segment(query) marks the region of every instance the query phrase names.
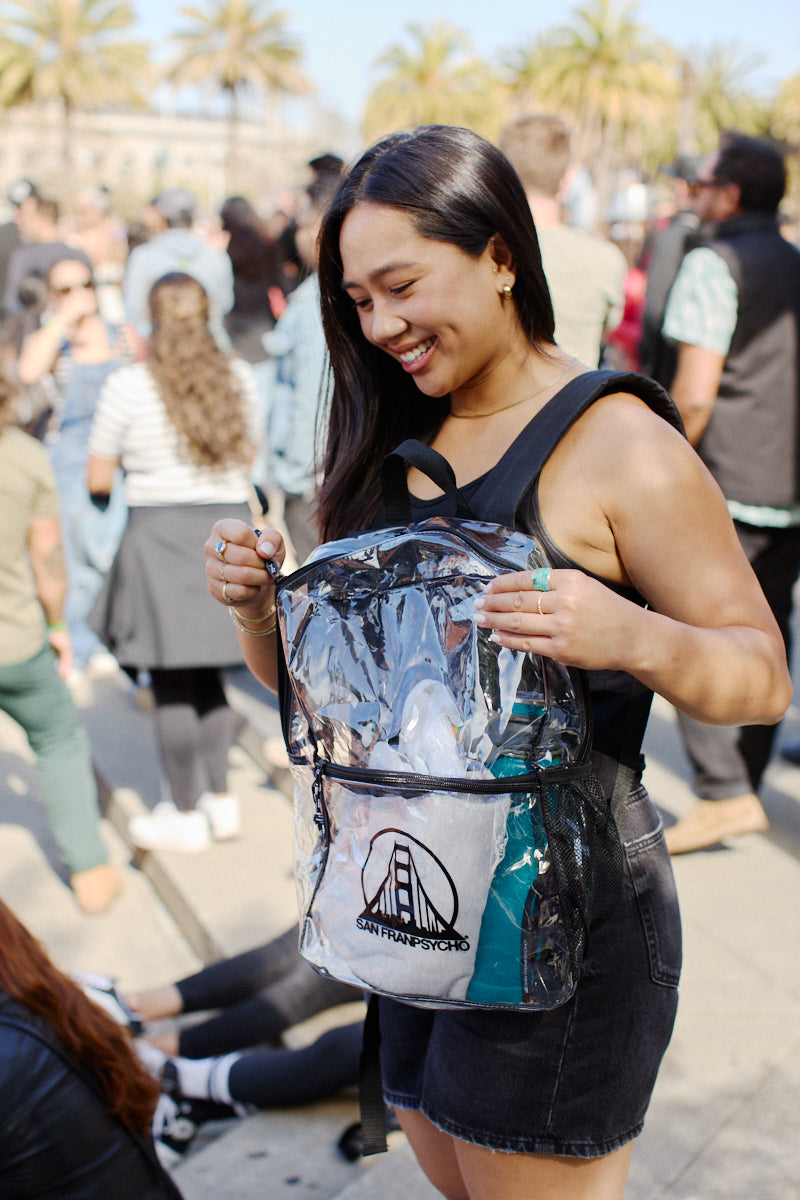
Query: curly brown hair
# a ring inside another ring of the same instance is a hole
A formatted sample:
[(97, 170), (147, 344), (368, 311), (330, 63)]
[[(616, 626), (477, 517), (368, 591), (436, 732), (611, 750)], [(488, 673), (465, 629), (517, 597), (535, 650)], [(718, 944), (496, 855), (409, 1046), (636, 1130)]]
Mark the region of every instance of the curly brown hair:
[(89, 999), (77, 984), (55, 967), (39, 943), (1, 899), (0, 902), (0, 986), (16, 1002), (42, 1017), (65, 1046), (97, 1079), (106, 1097), (109, 1112), (135, 1133), (147, 1137), (159, 1094), (159, 1084), (147, 1072), (138, 1059), (130, 1039), (121, 1026)]
[(253, 447), (248, 436), (242, 388), (226, 356), (218, 346), (209, 327), (209, 300), (201, 284), (188, 274), (173, 272), (162, 277), (153, 285), (149, 297), (152, 331), (148, 346), (147, 365), (171, 420), (178, 431), (182, 453), (195, 465), (214, 469), (249, 465)]

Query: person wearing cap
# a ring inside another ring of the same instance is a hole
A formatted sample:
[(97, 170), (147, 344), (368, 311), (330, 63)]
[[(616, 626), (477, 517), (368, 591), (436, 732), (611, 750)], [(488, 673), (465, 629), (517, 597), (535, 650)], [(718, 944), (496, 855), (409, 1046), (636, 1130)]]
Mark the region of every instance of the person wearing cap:
[(153, 206), (164, 222), (164, 230), (132, 250), (128, 258), (123, 279), (123, 302), (127, 321), (144, 337), (149, 336), (150, 326), (148, 300), (153, 283), (168, 273), (181, 272), (197, 280), (208, 295), (210, 306), (210, 326), (221, 349), (230, 350), (230, 341), (223, 327), (222, 317), (230, 311), (234, 304), (233, 274), (230, 259), (225, 250), (213, 247), (193, 229), (196, 207), (194, 196), (186, 189), (177, 187), (165, 190), (153, 200)]
[(694, 200), (700, 156), (682, 155), (663, 173), (672, 177), (675, 211), (664, 229), (657, 233), (649, 248), (649, 262), (646, 266), (647, 280), (642, 336), (639, 350), (641, 371), (669, 388), (674, 375), (677, 356), (675, 346), (662, 336), (662, 324), (668, 296), (685, 254), (702, 240), (700, 221), (694, 209)]

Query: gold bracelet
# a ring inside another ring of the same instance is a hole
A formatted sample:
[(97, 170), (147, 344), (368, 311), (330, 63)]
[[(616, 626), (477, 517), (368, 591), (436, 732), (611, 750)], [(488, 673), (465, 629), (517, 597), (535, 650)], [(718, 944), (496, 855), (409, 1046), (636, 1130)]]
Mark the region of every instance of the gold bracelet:
[(249, 636), (262, 637), (274, 633), (277, 622), (277, 610), (274, 604), (272, 609), (263, 617), (249, 625), (240, 615), (235, 607), (230, 606), (228, 610), (234, 625), (237, 629)]

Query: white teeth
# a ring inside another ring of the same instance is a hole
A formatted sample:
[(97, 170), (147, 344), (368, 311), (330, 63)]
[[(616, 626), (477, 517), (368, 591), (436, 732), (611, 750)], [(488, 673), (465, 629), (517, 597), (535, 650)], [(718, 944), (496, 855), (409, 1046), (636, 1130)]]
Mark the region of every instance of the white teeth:
[(405, 363), (410, 364), (416, 361), (424, 355), (432, 346), (435, 339), (431, 338), (426, 342), (405, 353), (400, 355), (401, 361)]

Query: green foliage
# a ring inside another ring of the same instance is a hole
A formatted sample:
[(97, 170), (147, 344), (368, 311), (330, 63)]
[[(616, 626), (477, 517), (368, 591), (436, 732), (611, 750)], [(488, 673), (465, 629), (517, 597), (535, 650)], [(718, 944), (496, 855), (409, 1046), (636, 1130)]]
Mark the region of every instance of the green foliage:
[(206, 0), (205, 5), (188, 5), (181, 8), (179, 15), (187, 24), (175, 30), (172, 39), (178, 51), (165, 70), (164, 77), (176, 85), (191, 84), (227, 92), (235, 99), (238, 91), (248, 87), (258, 92), (280, 92), (297, 95), (310, 90), (311, 84), (297, 67), (302, 51), (287, 29), (288, 14), (272, 6), (267, 0)]
[(365, 137), (370, 141), (396, 129), (409, 129), (418, 125), (435, 123), (465, 125), (489, 137), (496, 136), (503, 119), (504, 105), (504, 90), (499, 80), (487, 64), (473, 54), (469, 37), (445, 22), (437, 22), (427, 28), (417, 23), (407, 24), (406, 30), (411, 46), (398, 43), (391, 46), (380, 56), (376, 65), (386, 69), (385, 77), (370, 94), (365, 111)]
[(59, 101), (67, 112), (76, 109), (95, 109), (111, 105), (145, 106), (150, 82), (149, 49), (146, 42), (120, 37), (134, 25), (134, 12), (127, 0), (8, 0), (0, 45), (0, 104), (7, 106), (17, 103)]

